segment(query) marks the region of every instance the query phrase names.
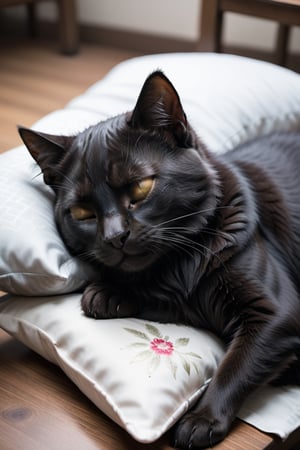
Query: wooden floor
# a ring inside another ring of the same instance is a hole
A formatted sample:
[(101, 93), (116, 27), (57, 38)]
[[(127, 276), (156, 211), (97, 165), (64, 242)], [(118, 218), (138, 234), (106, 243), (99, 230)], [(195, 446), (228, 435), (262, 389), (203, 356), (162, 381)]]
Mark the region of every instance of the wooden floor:
[(20, 140), (16, 130), (16, 124), (29, 126), (48, 113), (62, 107), (75, 96), (80, 94), (90, 85), (104, 76), (118, 62), (137, 55), (137, 52), (121, 50), (93, 45), (81, 45), (79, 54), (71, 57), (64, 56), (59, 53), (57, 43), (44, 41), (24, 39), (13, 39), (0, 46), (0, 153), (20, 144)]
[[(59, 448), (66, 450), (170, 450), (168, 434), (152, 445), (144, 445), (137, 443), (124, 431), (107, 418), (85, 397), (59, 369), (46, 361), (0, 330), (0, 450), (55, 450)], [(137, 56), (136, 52), (115, 49), (98, 46), (82, 45), (79, 55), (72, 57), (64, 57), (58, 53), (57, 43), (13, 39), (0, 48), (0, 153), (20, 144), (20, 140), (16, 131), (16, 123), (29, 126), (46, 114), (63, 106), (71, 99), (82, 92), (90, 85), (101, 78), (117, 63), (132, 56)], [(241, 422), (237, 422), (228, 438), (215, 449), (222, 450), (255, 450), (281, 448), (281, 445), (275, 447), (272, 437), (264, 434)]]

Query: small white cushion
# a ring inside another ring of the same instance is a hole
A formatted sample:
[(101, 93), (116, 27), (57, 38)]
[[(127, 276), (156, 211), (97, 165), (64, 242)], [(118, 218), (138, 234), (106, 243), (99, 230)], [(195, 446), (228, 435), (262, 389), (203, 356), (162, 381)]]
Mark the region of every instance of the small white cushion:
[(218, 340), (208, 333), (187, 327), (167, 324), (157, 324), (134, 319), (119, 319), (98, 321), (85, 317), (80, 311), (80, 295), (74, 295), (38, 298), (7, 297), (0, 302), (0, 326), (27, 345), (32, 349), (60, 367), (93, 402), (112, 419), (127, 430), (136, 440), (146, 443), (158, 439), (191, 405), (200, 396), (218, 364), (223, 354), (222, 346)]
[[(202, 394), (224, 354), (223, 347), (219, 340), (209, 333), (189, 327), (170, 324), (159, 324), (136, 319), (118, 319), (97, 321), (84, 316), (80, 309), (80, 295), (76, 294), (51, 297), (16, 297), (6, 296), (0, 300), (0, 326), (42, 356), (61, 367), (66, 374), (93, 403), (138, 441), (148, 443), (155, 441), (179, 419)], [(238, 414), (241, 419), (264, 431), (276, 434), (284, 439), (293, 431), (300, 426), (300, 387), (275, 388), (271, 387), (263, 387), (249, 397)]]

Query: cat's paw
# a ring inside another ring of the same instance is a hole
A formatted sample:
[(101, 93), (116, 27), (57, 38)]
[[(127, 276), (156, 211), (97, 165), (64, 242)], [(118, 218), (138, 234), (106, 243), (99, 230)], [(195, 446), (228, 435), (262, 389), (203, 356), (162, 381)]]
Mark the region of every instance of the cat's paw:
[(205, 409), (188, 413), (176, 424), (174, 431), (174, 440), (173, 444), (176, 449), (187, 450), (206, 448), (210, 448), (212, 447), (225, 438), (228, 433), (230, 424), (226, 419), (224, 420), (213, 418), (209, 412)]
[(137, 307), (130, 301), (124, 297), (124, 298), (118, 293), (113, 291), (109, 286), (101, 283), (93, 283), (86, 287), (81, 299), (81, 306), (84, 313), (89, 317), (97, 319), (108, 319), (134, 316), (137, 312)]

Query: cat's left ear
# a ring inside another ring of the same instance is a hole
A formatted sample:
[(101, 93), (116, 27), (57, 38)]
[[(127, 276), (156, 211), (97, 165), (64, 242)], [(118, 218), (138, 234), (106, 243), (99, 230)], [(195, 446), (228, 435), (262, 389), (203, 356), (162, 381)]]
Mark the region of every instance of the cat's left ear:
[(161, 71), (156, 71), (147, 78), (144, 84), (129, 122), (130, 125), (135, 128), (154, 129), (159, 129), (168, 131), (174, 136), (178, 144), (182, 145), (186, 144), (188, 135), (186, 115), (182, 107), (179, 96), (173, 85)]
[(64, 156), (74, 138), (74, 137), (53, 135), (35, 131), (31, 129), (19, 126), (18, 127), (19, 133), (24, 143), (32, 156), (39, 165), (43, 173), (45, 183), (49, 185), (55, 184), (59, 175), (57, 170), (57, 166)]

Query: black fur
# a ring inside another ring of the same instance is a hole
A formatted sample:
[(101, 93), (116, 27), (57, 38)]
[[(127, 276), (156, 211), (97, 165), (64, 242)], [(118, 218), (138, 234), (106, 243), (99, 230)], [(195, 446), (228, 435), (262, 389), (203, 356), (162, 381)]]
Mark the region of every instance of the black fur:
[(133, 112), (115, 117), (91, 127), (74, 137), (53, 136), (20, 128), (20, 133), (30, 152), (42, 169), (45, 181), (56, 193), (55, 215), (58, 228), (69, 250), (99, 268), (99, 279), (87, 286), (82, 297), (82, 308), (87, 315), (98, 319), (132, 316), (158, 321), (182, 323), (211, 330), (223, 339), (227, 347), (226, 355), (204, 395), (196, 406), (180, 420), (174, 432), (174, 446), (189, 449), (207, 447), (223, 439), (244, 399), (257, 387), (269, 381), (300, 384), (299, 354), (300, 350), (300, 133), (275, 134), (255, 140), (221, 156), (217, 156), (206, 149), (189, 125), (174, 87), (161, 72), (155, 72), (146, 80)]

